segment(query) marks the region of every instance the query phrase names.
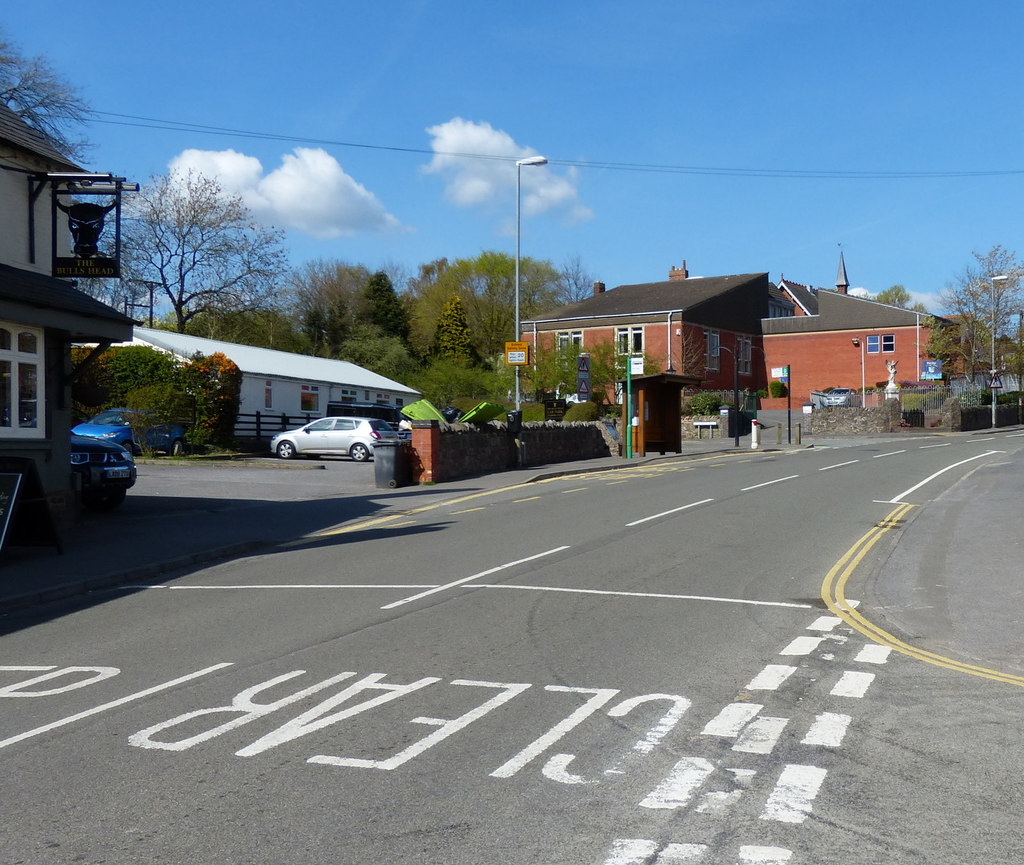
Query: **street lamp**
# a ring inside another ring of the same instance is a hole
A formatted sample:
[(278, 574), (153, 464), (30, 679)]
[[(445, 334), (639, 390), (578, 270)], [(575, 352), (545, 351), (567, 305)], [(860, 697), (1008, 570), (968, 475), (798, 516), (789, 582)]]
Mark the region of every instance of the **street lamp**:
[(997, 374), (995, 345), (997, 321), (997, 301), (995, 287), (996, 281), (1004, 281), (1008, 280), (1008, 275), (1002, 274), (985, 277), (990, 281), (990, 296), (992, 309), (991, 316), (991, 363), (989, 387), (991, 398), (991, 428), (996, 428), (997, 412), (996, 390), (994, 386)]
[[(547, 158), (542, 156), (533, 156), (516, 161), (516, 236), (515, 247), (514, 304), (515, 332), (512, 341), (519, 341), (521, 335), (520, 310), (520, 255), (521, 233), (521, 167), (526, 166), (542, 166), (547, 164)], [(515, 408), (517, 412), (521, 409), (520, 374), (520, 364), (515, 367)]]
[(734, 442), (734, 447), (739, 447), (739, 441), (740, 437), (739, 428), (739, 417), (740, 413), (739, 398), (739, 390), (738, 351), (725, 347), (720, 344), (719, 349), (727, 352), (732, 356), (734, 369), (733, 382), (734, 410), (731, 414), (731, 419), (733, 424)]

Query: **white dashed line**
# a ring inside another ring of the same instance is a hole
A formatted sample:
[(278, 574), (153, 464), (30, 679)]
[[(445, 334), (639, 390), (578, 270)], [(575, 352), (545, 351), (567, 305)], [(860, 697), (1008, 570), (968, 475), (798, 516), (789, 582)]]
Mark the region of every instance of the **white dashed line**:
[(859, 662), (875, 664), (885, 664), (893, 650), (889, 647), (877, 644), (868, 644), (855, 656), (855, 661)]
[(746, 690), (775, 690), (798, 669), (796, 667), (781, 665), (768, 665), (746, 686)]
[(845, 671), (840, 679), (830, 692), (831, 696), (862, 698), (875, 678), (875, 674), (862, 672)]
[(825, 712), (818, 715), (801, 743), (806, 745), (836, 748), (840, 746), (851, 721), (851, 716), (843, 714)]
[(814, 637), (802, 636), (796, 638), (786, 647), (779, 653), (780, 655), (799, 656), (810, 655), (820, 644), (825, 637)]
[(732, 703), (722, 709), (720, 713), (704, 727), (701, 734), (733, 738), (737, 736), (746, 724), (752, 720), (763, 707), (759, 704), (747, 703)]
[(827, 774), (826, 770), (818, 767), (792, 764), (785, 767), (776, 786), (770, 795), (761, 814), (759, 819), (790, 823), (802, 823), (811, 812), (814, 799)]

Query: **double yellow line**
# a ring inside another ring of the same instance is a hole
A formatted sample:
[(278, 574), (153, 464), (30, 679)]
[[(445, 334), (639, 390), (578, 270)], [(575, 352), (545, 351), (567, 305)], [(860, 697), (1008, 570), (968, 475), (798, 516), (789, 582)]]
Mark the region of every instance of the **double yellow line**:
[(966, 663), (915, 647), (899, 639), (867, 619), (846, 600), (846, 588), (848, 581), (868, 553), (885, 534), (898, 527), (902, 519), (915, 506), (911, 504), (901, 504), (856, 542), (828, 572), (822, 584), (821, 597), (830, 611), (869, 639), (910, 657), (944, 668), (1005, 683), (1024, 687), (1024, 677), (1014, 675)]

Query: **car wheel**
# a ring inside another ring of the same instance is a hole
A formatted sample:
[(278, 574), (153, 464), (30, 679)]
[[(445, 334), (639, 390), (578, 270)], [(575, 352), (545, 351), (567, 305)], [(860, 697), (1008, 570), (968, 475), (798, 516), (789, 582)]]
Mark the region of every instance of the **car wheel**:
[(286, 440), (279, 443), (276, 450), (277, 456), (282, 459), (293, 459), (297, 453), (295, 446), (292, 442)]
[(126, 499), (126, 490), (122, 489), (116, 489), (82, 494), (82, 503), (83, 507), (93, 510), (110, 510), (120, 505)]
[(170, 454), (173, 456), (182, 456), (185, 452), (185, 443), (180, 439), (176, 439), (171, 443)]
[(360, 462), (366, 461), (370, 458), (371, 453), (368, 447), (361, 443), (355, 443), (350, 449), (349, 453), (351, 458), (355, 461)]

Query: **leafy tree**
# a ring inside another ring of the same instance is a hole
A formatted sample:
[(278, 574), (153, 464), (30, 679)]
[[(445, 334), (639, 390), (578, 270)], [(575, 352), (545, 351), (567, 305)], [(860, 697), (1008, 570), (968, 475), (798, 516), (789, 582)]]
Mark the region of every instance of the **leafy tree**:
[(25, 57), (17, 46), (0, 33), (0, 99), (28, 125), (37, 131), (54, 149), (72, 159), (81, 159), (88, 145), (77, 133), (89, 119), (90, 110), (78, 91), (53, 69), (47, 60), (41, 57)]
[(347, 339), (340, 344), (337, 358), (351, 362), (391, 379), (404, 382), (419, 368), (419, 362), (413, 356), (405, 342), (397, 337), (385, 335), (380, 329), (372, 325), (357, 325)]
[(443, 407), (452, 404), (461, 398), (470, 398), (474, 403), (483, 400), (492, 400), (501, 389), (501, 378), (493, 371), (466, 361), (449, 357), (435, 357), (413, 375), (409, 383), (435, 405)]
[(341, 345), (348, 337), (357, 320), (355, 313), (371, 275), (368, 269), (361, 265), (315, 260), (292, 272), (290, 278), (289, 301), (297, 320), (297, 325), (307, 343), (307, 351), (317, 356), (336, 357)]
[[(503, 353), (504, 343), (513, 338), (515, 297), (514, 284), (515, 260), (505, 253), (486, 251), (472, 259), (460, 259), (451, 264), (444, 258), (421, 267), (420, 274), (409, 283), (409, 293), (413, 311), (412, 341), (415, 349), (424, 355), (429, 352), (441, 310), (453, 294), (458, 294), (462, 301), (477, 354), (483, 358), (495, 358)], [(558, 274), (549, 263), (521, 258), (520, 318), (526, 320), (557, 306)]]
[(477, 358), (465, 311), (460, 296), (454, 293), (445, 304), (436, 323), (432, 354), (436, 357), (451, 359), (465, 363), (475, 362)]
[(409, 313), (396, 292), (388, 275), (383, 272), (376, 272), (367, 282), (362, 294), (362, 302), (360, 306), (360, 319), (364, 322), (377, 326), (384, 336), (395, 337), (404, 342), (408, 340), (410, 331)]
[(216, 445), (229, 448), (233, 443), (235, 426), (240, 405), (241, 373), (236, 364), (220, 352), (207, 356), (198, 355), (184, 366), (182, 373), (186, 393), (194, 400), (196, 424), (189, 434), (192, 443)]
[(874, 296), (873, 300), (890, 305), (922, 312), (928, 312), (923, 303), (918, 302), (912, 303), (912, 297), (902, 284), (895, 284)]
[(274, 294), (285, 263), (280, 233), (253, 224), (239, 196), (227, 195), (216, 181), (191, 172), (154, 178), (139, 194), (129, 197), (122, 226), (122, 263), (128, 282), (153, 283), (159, 296), (170, 304), (177, 332), (185, 332), (188, 322), (201, 313), (226, 309), (240, 311), (263, 308)]
[(277, 309), (236, 310), (223, 309), (211, 310), (196, 315), (187, 325), (186, 333), (200, 337), (290, 352), (301, 353), (307, 349), (307, 343), (303, 335), (296, 327), (293, 317)]

